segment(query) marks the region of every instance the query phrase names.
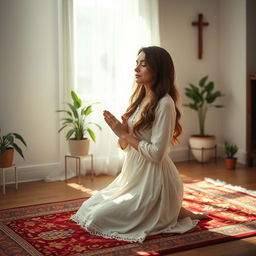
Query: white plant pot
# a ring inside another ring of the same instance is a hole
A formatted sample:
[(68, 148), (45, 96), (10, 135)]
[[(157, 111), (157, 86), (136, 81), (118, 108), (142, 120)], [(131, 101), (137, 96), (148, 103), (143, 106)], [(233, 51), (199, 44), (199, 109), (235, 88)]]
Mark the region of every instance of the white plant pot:
[(208, 162), (211, 158), (215, 156), (215, 152), (216, 138), (215, 136), (199, 137), (201, 136), (190, 136), (189, 141), (190, 146), (192, 154), (198, 162)]
[(88, 155), (89, 147), (89, 139), (85, 138), (87, 139), (78, 140), (72, 139), (69, 140), (69, 150), (71, 155), (78, 156), (84, 156)]

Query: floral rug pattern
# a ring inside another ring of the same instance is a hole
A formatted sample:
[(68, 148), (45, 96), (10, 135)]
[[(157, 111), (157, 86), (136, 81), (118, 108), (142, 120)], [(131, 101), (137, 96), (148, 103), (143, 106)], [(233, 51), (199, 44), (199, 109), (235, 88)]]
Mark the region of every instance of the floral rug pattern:
[(200, 212), (207, 212), (210, 218), (202, 221), (192, 230), (183, 234), (165, 234), (150, 237), (142, 243), (132, 243), (93, 236), (86, 232), (79, 226), (68, 218), (80, 207), (85, 198), (53, 203), (14, 208), (0, 211), (0, 255), (12, 256), (41, 255), (61, 256), (74, 255), (101, 256), (106, 255), (110, 256), (117, 255), (121, 256), (142, 255), (161, 255), (190, 248), (193, 248), (254, 235), (256, 234), (256, 197), (252, 195), (219, 185), (204, 180), (184, 184), (185, 195), (183, 205), (189, 209)]

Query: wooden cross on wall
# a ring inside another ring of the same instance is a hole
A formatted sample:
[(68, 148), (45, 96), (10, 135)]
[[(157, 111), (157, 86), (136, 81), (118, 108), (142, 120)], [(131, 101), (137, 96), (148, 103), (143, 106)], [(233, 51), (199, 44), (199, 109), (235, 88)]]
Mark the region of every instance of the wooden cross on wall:
[(196, 22), (192, 22), (193, 27), (194, 26), (197, 26), (198, 28), (198, 58), (201, 59), (202, 59), (203, 53), (203, 28), (204, 26), (208, 26), (210, 24), (207, 22), (203, 22), (203, 14), (199, 14), (198, 17), (198, 21)]

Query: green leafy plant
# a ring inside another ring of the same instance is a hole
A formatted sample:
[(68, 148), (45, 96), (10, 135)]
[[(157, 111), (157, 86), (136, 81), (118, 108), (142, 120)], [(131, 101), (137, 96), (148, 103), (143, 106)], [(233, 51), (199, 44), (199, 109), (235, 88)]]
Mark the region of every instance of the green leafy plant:
[(213, 105), (213, 104), (216, 100), (218, 97), (225, 96), (219, 91), (214, 91), (214, 82), (210, 81), (211, 82), (207, 82), (208, 76), (208, 75), (200, 79), (198, 85), (189, 84), (189, 87), (185, 88), (185, 94), (192, 102), (183, 105), (193, 110), (197, 111), (199, 124), (200, 132), (199, 136), (206, 136), (205, 133), (205, 125), (206, 115), (209, 108), (213, 107), (220, 108), (224, 106), (222, 105)]
[(101, 127), (97, 124), (92, 122), (86, 122), (86, 118), (93, 112), (92, 107), (94, 104), (98, 104), (100, 102), (95, 102), (87, 106), (84, 106), (82, 101), (72, 89), (71, 94), (71, 96), (73, 101), (72, 105), (71, 103), (67, 103), (69, 110), (57, 110), (57, 112), (64, 112), (66, 115), (66, 117), (61, 119), (62, 121), (62, 127), (57, 131), (60, 132), (65, 128), (67, 127), (71, 128), (67, 131), (66, 136), (67, 140), (71, 139), (72, 135), (75, 140), (80, 140), (85, 139), (88, 133), (90, 137), (95, 143), (96, 139), (94, 131), (88, 126), (94, 125), (98, 127), (101, 131)]
[(237, 153), (238, 149), (237, 145), (233, 144), (228, 143), (230, 142), (225, 141), (224, 145), (225, 153), (228, 159), (229, 158), (234, 158), (234, 155)]
[[(22, 158), (25, 159), (23, 153), (22, 149), (16, 144), (16, 142), (17, 140), (21, 142), (23, 145), (27, 147), (27, 145), (25, 141), (22, 136), (17, 133), (14, 133), (12, 132), (5, 135), (0, 135), (0, 153), (4, 153), (7, 150), (12, 148), (17, 151)], [(0, 132), (1, 134), (1, 130), (0, 128)]]

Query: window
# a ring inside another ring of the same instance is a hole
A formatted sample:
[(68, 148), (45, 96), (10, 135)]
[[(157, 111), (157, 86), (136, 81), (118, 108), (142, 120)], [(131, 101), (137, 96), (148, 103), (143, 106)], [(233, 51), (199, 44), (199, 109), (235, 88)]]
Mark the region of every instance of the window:
[[(75, 89), (79, 96), (87, 101), (101, 101), (100, 109), (107, 109), (115, 115), (119, 119), (127, 107), (132, 90), (134, 78), (134, 71), (137, 52), (142, 46), (157, 45), (159, 40), (158, 31), (158, 0), (74, 0), (74, 34), (75, 56)], [(118, 152), (115, 137), (112, 132), (106, 125), (100, 113), (95, 118), (103, 127), (103, 131), (96, 134), (97, 138), (97, 142), (93, 147), (93, 152), (96, 157), (104, 159), (107, 167), (114, 162), (112, 158), (118, 159)], [(97, 143), (101, 144), (100, 148)]]

